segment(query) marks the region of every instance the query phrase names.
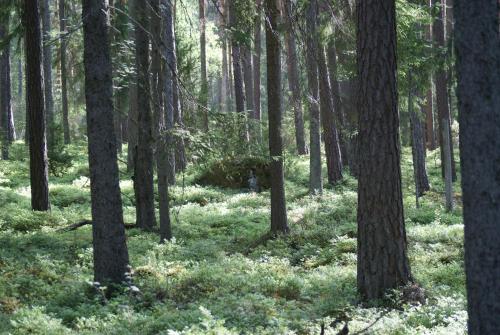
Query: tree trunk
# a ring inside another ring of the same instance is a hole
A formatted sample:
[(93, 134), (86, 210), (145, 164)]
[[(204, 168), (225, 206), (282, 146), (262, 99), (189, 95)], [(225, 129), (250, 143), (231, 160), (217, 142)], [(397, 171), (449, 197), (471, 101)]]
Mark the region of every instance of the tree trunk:
[(30, 162), (31, 198), (32, 209), (39, 211), (46, 211), (50, 209), (49, 201), (48, 178), (48, 167), (46, 133), (45, 105), (43, 92), (42, 61), (42, 37), (40, 27), (39, 9), (39, 4), (38, 0), (24, 0), (23, 13), (23, 21), (25, 29), (26, 85), (26, 112), (29, 117), (29, 140)]
[(339, 138), (337, 128), (335, 125), (333, 104), (332, 93), (328, 75), (328, 69), (326, 64), (325, 51), (323, 46), (319, 42), (317, 56), (319, 80), (320, 109), (321, 117), (321, 122), (323, 130), (323, 135), (325, 146), (325, 153), (327, 165), (327, 172), (328, 182), (330, 185), (334, 185), (342, 179), (342, 161), (339, 143)]
[[(436, 97), (436, 101), (438, 114), (440, 139), (442, 176), (444, 177), (444, 159), (443, 138), (442, 134), (444, 126), (443, 119), (447, 123), (450, 130), (449, 139), (450, 137), (450, 150), (452, 158), (452, 169), (453, 179), (455, 182), (456, 178), (455, 163), (453, 149), (453, 143), (451, 133), (451, 123), (449, 107), (447, 76), (444, 67), (442, 66), (435, 72)], [(445, 47), (444, 23), (444, 11), (438, 3), (438, 0), (433, 0), (433, 5), (438, 7), (438, 16), (433, 23), (433, 38), (437, 47)]]
[(500, 329), (500, 280), (500, 205), (500, 116), (499, 112), (500, 100), (500, 62), (498, 4), (497, 0), (481, 1), (455, 0), (455, 16), (456, 20), (455, 39), (457, 58), (460, 141), (465, 248), (465, 263), (468, 310), (468, 331), (470, 335), (489, 334), (497, 334)]
[(443, 163), (445, 171), (445, 207), (447, 212), (451, 212), (453, 209), (453, 189), (452, 178), (451, 155), (449, 143), (450, 141), (450, 135), (449, 124), (442, 119), (443, 128), (442, 137), (443, 137), (444, 159)]
[[(10, 74), (11, 67), (10, 60), (10, 43), (7, 43), (0, 55), (0, 121), (1, 131), (2, 153), (2, 159), (7, 160), (9, 159), (9, 146), (16, 138), (12, 108), (11, 79)], [(0, 22), (0, 40), (3, 40), (8, 34), (9, 18), (4, 18), (3, 22)]]
[(138, 92), (137, 87), (135, 80), (132, 80), (129, 86), (129, 93), (130, 97), (129, 102), (129, 110), (127, 120), (128, 147), (127, 160), (127, 171), (131, 172), (135, 170), (135, 163), (136, 159), (135, 157), (137, 150), (138, 126), (137, 127), (138, 111), (137, 96)]
[[(412, 136), (412, 152), (414, 175), (415, 181), (416, 195), (417, 199), (430, 190), (426, 167), (426, 162), (425, 160), (426, 156), (424, 138), (424, 130), (423, 123), (419, 115), (415, 112), (413, 99), (415, 90), (413, 87), (412, 77), (410, 73), (409, 78), (409, 86), (408, 105)], [(425, 115), (425, 110), (422, 108), (423, 115)]]
[(271, 159), (271, 232), (274, 234), (288, 232), (287, 218), (285, 197), (283, 163), (282, 123), (281, 79), (281, 66), (280, 47), (277, 27), (278, 23), (279, 12), (277, 4), (277, 0), (265, 0), (267, 21), (266, 26), (267, 77), (268, 103), (269, 135), (269, 144)]
[(295, 38), (293, 34), (292, 13), (292, 4), (291, 0), (284, 0), (284, 12), (286, 29), (285, 30), (285, 38), (287, 54), (288, 83), (291, 94), (291, 102), (294, 113), (295, 137), (298, 155), (303, 155), (307, 154), (307, 149), (305, 141), (305, 136), (302, 106), (302, 99), (300, 86), (296, 46)]
[(52, 74), (52, 61), (51, 30), (50, 0), (42, 0), (40, 11), (42, 18), (43, 42), (43, 71), (44, 79), (45, 101), (45, 111), (47, 130), (49, 150), (51, 147), (54, 135), (54, 104), (53, 97)]
[(337, 54), (335, 41), (332, 37), (328, 44), (328, 48), (327, 52), (328, 56), (328, 71), (331, 88), (331, 92), (333, 100), (333, 107), (335, 120), (337, 127), (342, 160), (342, 166), (348, 165), (349, 159), (348, 160), (349, 142), (346, 133), (347, 127), (340, 94), (340, 89), (337, 72), (338, 72), (337, 61)]
[(407, 284), (411, 279), (410, 269), (407, 254), (407, 245), (404, 221), (401, 182), (399, 129), (396, 77), (396, 43), (395, 0), (381, 0), (379, 1), (357, 1), (357, 39), (359, 91), (359, 137), (360, 165), (358, 199), (358, 271), (357, 276), (358, 290), (362, 298), (369, 300), (382, 298), (387, 291)]
[(149, 63), (149, 42), (148, 33), (144, 28), (148, 26), (148, 7), (138, 1), (134, 1), (134, 12), (137, 23), (135, 29), (136, 62), (137, 82), (138, 122), (138, 134), (137, 151), (135, 157), (134, 186), (136, 205), (136, 223), (138, 227), (146, 230), (150, 230), (156, 225), (154, 203), (153, 169), (153, 151), (152, 147), (154, 142), (152, 124), (152, 115), (150, 105)]
[(203, 120), (203, 129), (208, 132), (209, 128), (208, 101), (208, 89), (207, 68), (206, 45), (206, 22), (205, 13), (206, 7), (205, 0), (199, 0), (199, 13), (200, 35), (200, 64), (201, 74), (200, 97), (200, 107), (199, 109), (201, 112)]
[(252, 55), (250, 50), (250, 46), (245, 45), (241, 47), (241, 51), (243, 72), (244, 83), (245, 89), (245, 97), (246, 107), (248, 127), (249, 128), (251, 137), (255, 138), (257, 134), (255, 127), (254, 121), (255, 113), (254, 109), (253, 74)]
[(226, 21), (225, 0), (220, 0), (220, 4), (219, 9), (221, 11), (219, 25), (221, 45), (222, 45), (222, 72), (221, 79), (222, 77), (221, 90), (221, 111), (224, 112), (228, 111), (229, 104), (228, 103), (228, 95), (230, 94), (230, 90), (228, 74), (228, 62), (227, 41), (225, 29), (226, 29)]
[(159, 196), (160, 228), (160, 241), (170, 240), (172, 238), (171, 223), (169, 212), (169, 206), (168, 183), (173, 184), (175, 181), (175, 164), (174, 143), (171, 134), (174, 124), (174, 89), (175, 67), (174, 63), (175, 59), (173, 52), (172, 44), (174, 40), (174, 32), (172, 6), (171, 0), (161, 0), (162, 33), (163, 47), (162, 53), (165, 57), (163, 64), (162, 74), (161, 78), (163, 83), (164, 114), (162, 119), (163, 123), (160, 129), (162, 147), (160, 147), (158, 180)]
[[(232, 52), (232, 56), (234, 88), (236, 105), (236, 112), (240, 113), (241, 117), (239, 126), (242, 139), (245, 141), (248, 141), (248, 133), (246, 125), (244, 113), (245, 107), (245, 101), (243, 85), (243, 79), (241, 61), (241, 47), (239, 43), (234, 36), (231, 38)], [(230, 3), (229, 18), (230, 16), (230, 27), (233, 29), (238, 26), (237, 17), (234, 0), (228, 0)]]
[[(255, 22), (254, 31), (254, 42), (253, 65), (253, 87), (254, 111), (253, 115), (255, 120), (259, 122), (261, 121), (261, 79), (261, 36), (262, 14), (261, 15), (262, 5), (261, 0), (255, 0), (257, 14)], [(259, 130), (260, 128), (260, 123), (259, 124)]]
[(128, 271), (128, 255), (123, 217), (121, 196), (119, 184), (119, 174), (116, 153), (116, 140), (114, 134), (112, 90), (112, 69), (108, 37), (107, 0), (83, 0), (82, 16), (84, 33), (84, 51), (85, 85), (89, 162), (91, 187), (92, 222), (93, 238), (94, 280), (102, 285), (123, 283), (126, 279), (126, 275)]
[(61, 38), (60, 55), (61, 77), (62, 110), (63, 127), (64, 137), (64, 144), (70, 144), (71, 140), (70, 138), (69, 115), (68, 101), (67, 90), (67, 67), (66, 63), (67, 45), (66, 36), (63, 35), (66, 34), (66, 25), (65, 4), (65, 0), (59, 0), (59, 10), (60, 28)]
[(19, 42), (20, 48), (20, 55), (18, 61), (17, 68), (18, 66), (18, 88), (17, 93), (19, 98), (22, 98), (23, 92), (23, 70), (22, 57), (21, 53), (22, 51), (21, 42)]
[(307, 33), (306, 42), (306, 63), (308, 83), (308, 101), (310, 117), (310, 183), (309, 188), (311, 194), (322, 194), (322, 184), (321, 147), (320, 124), (319, 93), (318, 84), (318, 73), (317, 60), (318, 40), (316, 24), (317, 14), (317, 0), (312, 0), (307, 4), (306, 17), (306, 29)]

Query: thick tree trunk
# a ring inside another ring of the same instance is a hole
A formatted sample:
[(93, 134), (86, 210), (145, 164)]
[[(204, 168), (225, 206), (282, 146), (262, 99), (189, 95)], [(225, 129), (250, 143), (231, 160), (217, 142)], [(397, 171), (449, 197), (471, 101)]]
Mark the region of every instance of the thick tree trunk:
[[(451, 133), (451, 122), (449, 106), (449, 102), (447, 76), (444, 67), (440, 67), (435, 74), (436, 96), (436, 100), (439, 124), (439, 141), (441, 150), (442, 174), (444, 178), (444, 159), (443, 138), (442, 134), (444, 126), (443, 121), (447, 123), (450, 130), (449, 139), (450, 137), (450, 150), (452, 158), (452, 167), (453, 179), (455, 182), (456, 178), (455, 163), (453, 149), (453, 143)], [(444, 20), (444, 11), (438, 3), (438, 0), (433, 0), (433, 5), (437, 6), (438, 10), (438, 16), (433, 23), (433, 38), (437, 47), (445, 47)]]
[(339, 143), (339, 138), (337, 128), (335, 125), (333, 103), (332, 93), (328, 75), (328, 68), (326, 64), (325, 51), (323, 46), (319, 42), (317, 57), (318, 64), (319, 86), (321, 122), (323, 130), (323, 135), (325, 146), (325, 153), (327, 165), (327, 172), (328, 182), (330, 185), (334, 185), (342, 179), (342, 161)]
[(106, 0), (83, 0), (82, 16), (84, 33), (84, 51), (85, 85), (89, 162), (91, 188), (94, 271), (94, 280), (103, 285), (110, 283), (119, 284), (125, 282), (128, 269), (128, 255), (123, 217), (116, 152), (116, 142), (113, 125), (112, 78), (112, 69), (108, 36), (108, 25)]
[(291, 0), (284, 0), (284, 13), (286, 29), (285, 30), (285, 38), (287, 54), (288, 83), (291, 94), (291, 102), (294, 113), (295, 137), (298, 155), (303, 155), (307, 154), (307, 149), (305, 139), (304, 121), (303, 116), (301, 91), (299, 81), (299, 76), (297, 56), (296, 43), (293, 33), (292, 16), (292, 4)]
[[(412, 152), (414, 175), (415, 179), (416, 197), (420, 197), (430, 189), (426, 168), (426, 155), (424, 138), (425, 139), (423, 123), (420, 117), (415, 110), (413, 99), (415, 93), (414, 91), (412, 79), (410, 73), (409, 86), (408, 107), (410, 118), (412, 137)], [(424, 109), (422, 114), (425, 115)]]
[(52, 56), (51, 35), (50, 36), (51, 29), (50, 0), (42, 0), (40, 11), (42, 17), (43, 47), (43, 67), (45, 98), (45, 111), (49, 149), (50, 149), (54, 135), (54, 103), (53, 96), (52, 73)]
[(152, 147), (154, 142), (152, 125), (153, 126), (150, 102), (149, 65), (149, 43), (148, 32), (143, 28), (148, 26), (148, 7), (143, 5), (141, 1), (134, 1), (134, 13), (136, 18), (137, 24), (135, 28), (137, 87), (138, 117), (138, 134), (137, 151), (135, 157), (134, 186), (136, 205), (136, 223), (138, 227), (147, 230), (151, 230), (156, 224), (154, 204), (153, 167), (153, 151)]
[(278, 22), (279, 12), (277, 4), (277, 0), (265, 0), (267, 22), (266, 27), (267, 76), (268, 104), (269, 132), (269, 144), (271, 159), (271, 232), (274, 234), (288, 232), (287, 218), (285, 197), (283, 163), (282, 118), (281, 81), (281, 61), (279, 40), (277, 28)]
[[(255, 22), (254, 31), (254, 42), (253, 65), (253, 85), (254, 114), (254, 119), (260, 122), (261, 118), (261, 77), (261, 36), (262, 14), (261, 15), (262, 5), (261, 0), (255, 0), (257, 14)], [(260, 129), (260, 123), (259, 126)]]
[(26, 112), (29, 117), (29, 141), (30, 163), (31, 198), (32, 210), (45, 211), (50, 209), (49, 201), (48, 178), (48, 163), (47, 154), (46, 131), (45, 106), (43, 89), (42, 64), (42, 37), (40, 28), (39, 7), (39, 0), (24, 0), (23, 13), (23, 21), (25, 29), (26, 85)]
[(410, 269), (407, 254), (407, 245), (404, 221), (401, 182), (398, 106), (396, 80), (396, 43), (395, 0), (362, 0), (357, 3), (357, 39), (359, 91), (359, 132), (360, 168), (358, 198), (358, 271), (357, 275), (358, 291), (363, 299), (381, 299), (388, 290), (407, 284), (411, 279)]
[(348, 165), (349, 159), (348, 160), (349, 142), (346, 133), (347, 127), (340, 94), (340, 89), (337, 72), (338, 72), (337, 61), (337, 54), (335, 41), (332, 37), (328, 44), (328, 48), (327, 52), (328, 56), (328, 71), (331, 88), (331, 92), (333, 100), (333, 106), (335, 119), (339, 136), (339, 144), (341, 152), (342, 162), (342, 166)]
[(311, 194), (322, 194), (322, 185), (321, 146), (320, 123), (319, 93), (318, 84), (318, 73), (317, 60), (318, 40), (316, 24), (317, 14), (317, 0), (312, 0), (307, 4), (306, 15), (306, 29), (307, 33), (306, 42), (306, 63), (308, 83), (308, 101), (310, 117), (310, 183), (309, 188)]
[(201, 73), (200, 96), (199, 100), (201, 116), (203, 119), (203, 129), (208, 132), (209, 129), (208, 101), (208, 90), (207, 67), (206, 44), (206, 19), (205, 15), (206, 5), (205, 0), (199, 0), (199, 14), (200, 36), (200, 65)]
[(444, 120), (442, 121), (443, 127), (443, 131), (441, 135), (443, 137), (444, 159), (443, 163), (445, 171), (445, 207), (447, 212), (451, 212), (453, 209), (453, 195), (452, 172), (452, 168), (451, 163), (452, 163), (449, 143), (450, 141), (450, 132), (448, 123)]
[(65, 0), (59, 0), (59, 10), (60, 28), (61, 38), (60, 55), (61, 77), (62, 111), (62, 115), (64, 138), (64, 143), (68, 145), (71, 141), (70, 135), (69, 116), (68, 100), (67, 85), (67, 62), (66, 58), (67, 50), (67, 43), (65, 33), (66, 35), (66, 25), (65, 4)]
[[(10, 73), (11, 69), (10, 60), (10, 43), (6, 44), (0, 56), (0, 123), (1, 131), (2, 153), (2, 159), (6, 160), (9, 159), (9, 146), (16, 138), (13, 115), (12, 108), (11, 80)], [(0, 40), (3, 40), (8, 34), (9, 19), (5, 18), (4, 22), (0, 22)]]
[(468, 312), (468, 331), (469, 335), (496, 334), (500, 332), (500, 265), (500, 149), (500, 62), (498, 4), (497, 0), (479, 1), (455, 0), (455, 16), (456, 20), (455, 43), (457, 58), (460, 143), (462, 181), (465, 248), (465, 260)]

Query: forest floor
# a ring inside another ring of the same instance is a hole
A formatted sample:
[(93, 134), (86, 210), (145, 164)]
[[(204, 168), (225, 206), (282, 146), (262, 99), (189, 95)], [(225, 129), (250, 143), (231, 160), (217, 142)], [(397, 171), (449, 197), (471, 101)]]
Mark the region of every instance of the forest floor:
[[(459, 183), (455, 184), (458, 207), (451, 213), (445, 213), (437, 150), (428, 156), (428, 171), (433, 190), (421, 199), (421, 208), (416, 209), (415, 204), (410, 150), (405, 148), (402, 162), (405, 211), (411, 267), (415, 279), (426, 291), (428, 300), (426, 305), (407, 305), (396, 291), (385, 300), (367, 305), (360, 304), (356, 292), (356, 180), (348, 176), (339, 186), (325, 189), (323, 197), (308, 196), (308, 161), (307, 157), (288, 159), (286, 165), (286, 186), (288, 214), (291, 231), (290, 236), (273, 240), (264, 239), (269, 229), (269, 192), (254, 194), (191, 184), (198, 170), (190, 166), (183, 179), (185, 185), (172, 187), (172, 217), (174, 241), (160, 246), (158, 234), (128, 228), (127, 238), (134, 283), (141, 293), (128, 290), (108, 300), (92, 286), (92, 251), (91, 226), (63, 233), (62, 228), (90, 217), (90, 196), (84, 144), (69, 147), (77, 159), (65, 176), (50, 178), (51, 213), (35, 213), (30, 210), (27, 151), (21, 142), (12, 147), (12, 161), (0, 161), (0, 334), (320, 334), (323, 324), (325, 334), (337, 334), (347, 324), (351, 334), (464, 334), (466, 329), (465, 284), (463, 265), (463, 234)], [(133, 188), (128, 175), (124, 174), (121, 182), (126, 223), (134, 223)]]

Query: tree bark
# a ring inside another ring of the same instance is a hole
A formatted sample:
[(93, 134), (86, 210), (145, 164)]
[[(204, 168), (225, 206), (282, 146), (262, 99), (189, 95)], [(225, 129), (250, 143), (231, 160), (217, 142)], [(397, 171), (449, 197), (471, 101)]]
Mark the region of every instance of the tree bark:
[(282, 116), (281, 83), (281, 61), (279, 39), (277, 30), (279, 13), (277, 4), (277, 0), (265, 0), (267, 21), (266, 26), (267, 77), (268, 103), (269, 135), (269, 144), (271, 159), (271, 232), (274, 234), (288, 232), (287, 218), (285, 197), (283, 165)]
[(342, 161), (339, 143), (339, 138), (337, 128), (335, 124), (333, 104), (332, 93), (328, 75), (328, 68), (326, 64), (325, 51), (323, 45), (319, 42), (317, 56), (319, 80), (320, 109), (321, 117), (321, 122), (323, 130), (323, 135), (325, 146), (325, 153), (327, 165), (327, 172), (328, 182), (330, 185), (334, 185), (342, 179)]
[(129, 102), (129, 110), (127, 120), (128, 147), (127, 160), (127, 171), (131, 172), (135, 170), (136, 153), (137, 149), (138, 128), (137, 124), (138, 120), (137, 87), (135, 80), (132, 80), (129, 86), (129, 93), (130, 97)]
[(108, 29), (109, 23), (106, 13), (108, 9), (106, 0), (83, 0), (82, 16), (84, 33), (84, 51), (85, 85), (90, 176), (91, 184), (92, 225), (93, 235), (94, 279), (102, 285), (110, 283), (119, 284), (125, 282), (128, 269), (128, 254), (123, 217), (121, 196), (119, 184), (119, 174), (116, 154), (116, 139), (114, 135), (112, 88), (112, 69), (108, 36)]
[[(9, 146), (16, 138), (12, 107), (11, 80), (10, 73), (11, 69), (10, 56), (10, 42), (8, 42), (1, 53), (0, 58), (0, 122), (1, 130), (2, 152), (2, 159), (7, 160), (9, 159)], [(9, 18), (5, 17), (0, 24), (0, 40), (3, 40), (7, 35), (8, 37)]]
[(294, 113), (295, 139), (298, 154), (303, 155), (307, 154), (307, 148), (305, 140), (305, 135), (301, 91), (299, 81), (299, 76), (297, 56), (296, 43), (293, 33), (292, 12), (292, 4), (291, 0), (284, 0), (285, 32), (285, 38), (287, 54), (288, 83), (291, 94), (291, 102)]
[[(451, 123), (448, 92), (447, 76), (443, 65), (435, 72), (436, 98), (437, 109), (439, 124), (438, 122), (439, 130), (439, 139), (441, 151), (441, 159), (442, 175), (444, 178), (444, 159), (443, 138), (442, 134), (444, 126), (443, 121), (447, 123), (450, 130), (449, 139), (450, 137), (450, 150), (452, 158), (452, 168), (453, 180), (456, 180), (455, 160), (453, 150), (453, 143), (451, 133)], [(445, 47), (444, 20), (444, 11), (438, 3), (438, 0), (432, 0), (434, 6), (437, 6), (438, 10), (438, 16), (433, 23), (433, 38), (437, 47)]]
[(51, 25), (50, 0), (42, 0), (40, 11), (42, 18), (43, 54), (43, 67), (45, 98), (45, 111), (47, 130), (49, 150), (51, 147), (54, 135), (54, 103), (53, 96), (52, 73), (52, 57), (51, 34)]
[[(262, 5), (261, 0), (255, 0), (257, 14), (255, 22), (254, 31), (254, 42), (253, 65), (253, 89), (254, 111), (253, 115), (255, 120), (260, 121), (261, 119), (261, 77), (261, 36), (262, 14), (261, 15)], [(260, 123), (259, 124), (260, 129)]]
[(410, 269), (407, 255), (407, 245), (404, 221), (401, 182), (399, 130), (399, 125), (396, 77), (396, 43), (395, 0), (360, 0), (357, 4), (357, 39), (359, 91), (359, 134), (360, 168), (358, 184), (358, 269), (357, 277), (358, 291), (363, 299), (381, 299), (388, 290), (407, 284), (411, 279)]
[(443, 131), (441, 135), (443, 137), (444, 159), (443, 163), (445, 171), (445, 207), (447, 212), (451, 212), (453, 209), (453, 189), (452, 178), (451, 155), (449, 143), (450, 141), (450, 132), (448, 123), (442, 120), (443, 127)]
[(49, 201), (48, 178), (48, 166), (46, 132), (45, 105), (43, 89), (42, 62), (42, 36), (40, 28), (39, 7), (39, 0), (24, 0), (23, 13), (23, 21), (25, 29), (26, 85), (26, 111), (29, 116), (29, 141), (30, 163), (31, 199), (32, 209), (39, 211), (46, 211), (50, 209)]
[(229, 107), (228, 100), (228, 96), (230, 93), (231, 89), (229, 85), (228, 68), (228, 54), (227, 50), (226, 25), (226, 9), (225, 0), (220, 0), (220, 4), (219, 9), (221, 12), (219, 20), (220, 39), (222, 52), (222, 72), (221, 76), (222, 80), (221, 87), (221, 112), (227, 112)]
[(154, 142), (152, 124), (153, 126), (150, 102), (149, 63), (149, 42), (148, 33), (145, 29), (148, 25), (147, 7), (142, 2), (134, 1), (134, 13), (137, 22), (135, 28), (137, 87), (137, 100), (139, 108), (138, 115), (138, 135), (137, 150), (135, 156), (134, 186), (136, 205), (136, 223), (138, 227), (147, 230), (152, 230), (156, 223), (154, 204), (153, 167), (153, 144)]
[(205, 0), (199, 0), (199, 13), (200, 35), (200, 67), (201, 73), (200, 96), (200, 107), (199, 109), (201, 112), (203, 120), (203, 129), (208, 132), (209, 128), (208, 101), (208, 89), (207, 68), (206, 45), (206, 20), (205, 13), (206, 7)]
[(307, 33), (306, 42), (306, 63), (308, 83), (308, 101), (310, 117), (310, 181), (309, 190), (311, 194), (320, 194), (322, 193), (321, 148), (320, 121), (318, 78), (317, 56), (318, 44), (318, 40), (316, 24), (317, 14), (317, 0), (310, 0), (307, 6), (306, 13), (306, 29)]
[(500, 61), (498, 4), (497, 0), (479, 1), (455, 0), (455, 43), (457, 59), (460, 140), (465, 248), (465, 263), (468, 309), (468, 332), (472, 335), (499, 333), (500, 328), (500, 280), (500, 197), (500, 116), (499, 112), (500, 100)]
[(345, 113), (342, 104), (340, 93), (340, 88), (338, 79), (337, 54), (335, 41), (332, 37), (328, 44), (327, 55), (328, 53), (328, 71), (331, 88), (331, 92), (333, 100), (333, 105), (334, 115), (338, 133), (340, 150), (341, 150), (342, 166), (347, 166), (349, 161), (348, 154), (349, 140), (346, 134), (347, 127), (345, 119)]
[[(416, 198), (420, 197), (430, 190), (430, 188), (426, 168), (426, 156), (424, 139), (425, 139), (423, 123), (420, 117), (415, 110), (413, 99), (416, 90), (413, 87), (412, 76), (410, 73), (409, 78), (409, 84), (408, 107), (410, 118), (410, 122), (412, 135), (411, 139), (413, 164), (416, 193)], [(422, 108), (423, 115), (425, 116), (425, 110)]]
[(63, 124), (64, 140), (64, 144), (70, 144), (71, 140), (70, 136), (69, 115), (68, 101), (67, 90), (67, 62), (66, 58), (67, 50), (67, 43), (65, 33), (66, 35), (66, 23), (65, 4), (65, 0), (59, 0), (59, 12), (60, 28), (61, 38), (60, 55), (61, 77), (62, 113)]

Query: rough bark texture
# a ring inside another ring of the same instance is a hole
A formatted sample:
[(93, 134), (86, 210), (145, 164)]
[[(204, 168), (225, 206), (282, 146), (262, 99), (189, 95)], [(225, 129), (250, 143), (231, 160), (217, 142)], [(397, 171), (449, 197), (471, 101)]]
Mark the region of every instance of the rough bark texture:
[(414, 98), (415, 93), (412, 87), (413, 84), (410, 78), (410, 90), (408, 98), (408, 102), (412, 137), (411, 137), (413, 165), (416, 191), (416, 196), (420, 197), (430, 189), (426, 168), (426, 157), (424, 127), (422, 119), (426, 112), (422, 108), (422, 118), (419, 115), (415, 110), (413, 97)]
[[(439, 131), (439, 140), (441, 151), (441, 162), (444, 162), (443, 138), (442, 133), (444, 126), (442, 122), (445, 120), (448, 124), (450, 131), (449, 137), (452, 139), (451, 132), (451, 122), (449, 106), (449, 101), (447, 77), (444, 67), (440, 67), (435, 74), (436, 97)], [(444, 11), (441, 7), (438, 0), (432, 0), (434, 5), (438, 7), (438, 15), (433, 24), (433, 37), (435, 44), (439, 47), (445, 47), (444, 20)], [(450, 150), (452, 157), (452, 166), (453, 180), (456, 180), (455, 163), (453, 149), (453, 141), (450, 141)], [(442, 175), (444, 178), (444, 164), (441, 164), (442, 168)]]
[(465, 232), (465, 261), (468, 308), (468, 331), (470, 335), (489, 334), (497, 334), (500, 330), (500, 253), (500, 117), (499, 109), (500, 103), (500, 62), (498, 4), (497, 0), (479, 1), (455, 0), (455, 16), (456, 20), (455, 41), (457, 57), (461, 166), (462, 175), (463, 209)]
[[(11, 80), (10, 73), (11, 69), (10, 60), (10, 43), (6, 44), (0, 56), (0, 119), (2, 150), (2, 159), (9, 159), (9, 146), (16, 138), (13, 115), (12, 108)], [(3, 40), (8, 34), (9, 18), (4, 18), (2, 22), (0, 22), (0, 40)]]
[(42, 0), (40, 11), (42, 18), (43, 49), (43, 67), (45, 98), (45, 112), (49, 147), (51, 145), (53, 136), (54, 110), (53, 90), (52, 79), (52, 47), (50, 42), (51, 38), (50, 33), (51, 29), (50, 0)]
[(292, 4), (291, 0), (284, 0), (284, 13), (286, 30), (285, 28), (285, 38), (287, 54), (288, 83), (291, 94), (291, 102), (294, 113), (295, 137), (298, 155), (303, 155), (307, 154), (307, 149), (305, 139), (304, 121), (303, 117), (302, 100), (301, 91), (299, 81), (299, 76), (296, 45), (295, 36), (293, 35), (292, 10)]
[(312, 0), (307, 4), (306, 21), (306, 29), (307, 33), (306, 44), (306, 63), (308, 83), (308, 101), (310, 117), (310, 182), (309, 189), (312, 194), (322, 194), (321, 151), (320, 118), (318, 79), (317, 55), (318, 45), (318, 40), (316, 24), (317, 14), (317, 0)]
[(59, 10), (60, 30), (61, 36), (60, 57), (61, 75), (62, 115), (64, 138), (64, 143), (68, 145), (71, 141), (70, 135), (69, 116), (67, 85), (67, 59), (66, 61), (67, 45), (66, 36), (63, 35), (66, 33), (66, 30), (65, 0), (59, 0)]
[(335, 41), (332, 37), (328, 44), (328, 48), (327, 52), (328, 56), (328, 71), (333, 101), (334, 116), (339, 136), (339, 144), (341, 152), (342, 162), (342, 166), (348, 165), (348, 150), (349, 144), (346, 132), (347, 125), (345, 120), (344, 109), (342, 105), (340, 91), (340, 87), (338, 79), (337, 54)]
[(279, 41), (277, 34), (277, 28), (279, 13), (277, 4), (277, 0), (265, 0), (267, 22), (266, 27), (267, 76), (268, 104), (269, 132), (269, 144), (271, 159), (271, 165), (270, 169), (271, 179), (271, 232), (274, 234), (288, 232), (287, 218), (285, 197), (283, 163), (282, 116), (281, 83), (281, 61)]
[(39, 4), (38, 0), (24, 0), (23, 13), (23, 21), (25, 29), (26, 85), (26, 111), (29, 121), (29, 141), (30, 163), (31, 200), (32, 210), (44, 211), (49, 210), (48, 171), (45, 108), (42, 71), (42, 37), (40, 27), (39, 8)]
[(407, 246), (404, 222), (401, 183), (399, 125), (396, 79), (396, 45), (395, 0), (360, 0), (357, 4), (357, 41), (359, 89), (359, 137), (360, 165), (358, 199), (358, 272), (357, 276), (358, 290), (362, 298), (367, 299), (382, 298), (388, 289), (393, 289), (408, 283), (411, 277), (407, 254)]
[(330, 85), (324, 47), (319, 42), (317, 56), (318, 64), (319, 86), (320, 104), (321, 122), (323, 130), (323, 137), (325, 145), (325, 153), (327, 165), (327, 172), (328, 182), (330, 185), (334, 185), (342, 179), (342, 161), (339, 143), (338, 133), (334, 118), (334, 114), (332, 93)]
[(137, 23), (135, 29), (137, 86), (137, 100), (139, 108), (137, 121), (138, 123), (138, 134), (137, 149), (135, 157), (134, 186), (136, 205), (136, 223), (138, 227), (146, 230), (150, 230), (156, 225), (154, 205), (153, 166), (153, 126), (150, 102), (149, 65), (149, 43), (148, 32), (143, 29), (148, 26), (148, 7), (143, 5), (140, 1), (134, 1), (134, 12)]
[(261, 77), (261, 36), (262, 14), (261, 16), (262, 5), (261, 0), (255, 0), (257, 14), (255, 22), (254, 31), (254, 42), (253, 65), (253, 89), (254, 111), (253, 115), (254, 119), (260, 121), (261, 119)]
[(208, 90), (207, 67), (206, 44), (206, 19), (205, 15), (206, 5), (205, 0), (199, 0), (199, 13), (200, 35), (200, 70), (201, 74), (200, 97), (200, 107), (201, 115), (203, 119), (203, 130), (208, 131), (209, 127), (208, 104)]
[(119, 183), (119, 174), (116, 156), (116, 140), (114, 135), (112, 89), (112, 67), (109, 47), (107, 11), (106, 0), (84, 0), (82, 15), (84, 35), (85, 94), (86, 98), (87, 125), (91, 190), (94, 271), (94, 280), (104, 285), (111, 283), (119, 284), (125, 281), (125, 275), (128, 270), (128, 256)]

